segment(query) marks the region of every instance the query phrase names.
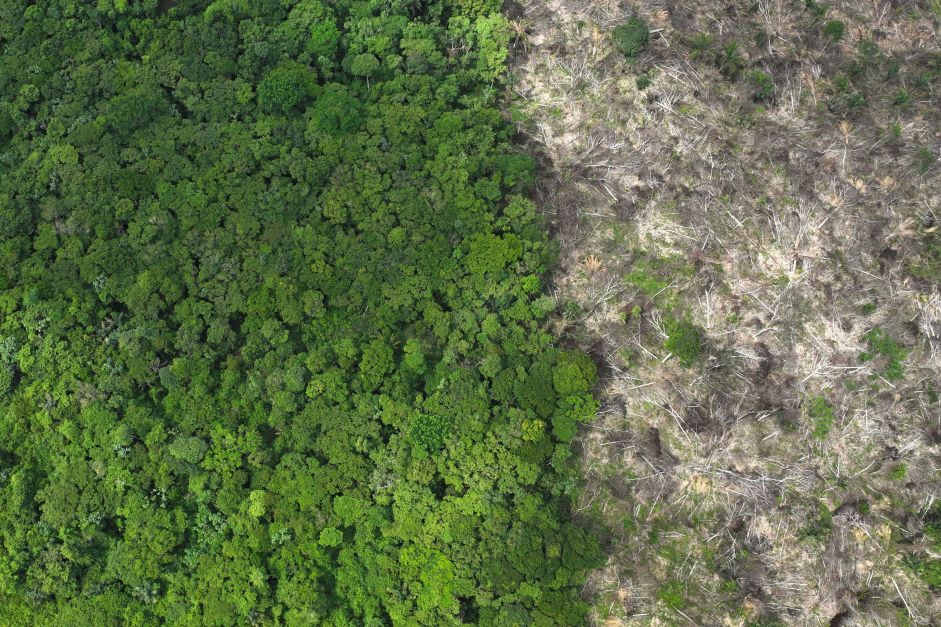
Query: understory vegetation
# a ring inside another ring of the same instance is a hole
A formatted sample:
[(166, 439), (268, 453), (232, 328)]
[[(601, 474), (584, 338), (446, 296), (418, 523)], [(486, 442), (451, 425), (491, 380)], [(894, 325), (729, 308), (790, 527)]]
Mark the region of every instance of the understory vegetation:
[[(589, 569), (602, 563), (597, 541), (572, 520), (579, 479), (569, 445), (579, 424), (595, 416), (595, 364), (582, 353), (556, 347), (545, 323), (556, 307), (541, 285), (554, 253), (529, 193), (535, 162), (514, 150), (498, 99), (511, 28), (494, 0), (298, 0), (101, 0), (96, 2), (1, 0), (0, 9), (0, 623), (4, 625), (573, 625), (583, 623), (586, 605), (577, 598)], [(700, 335), (682, 325), (672, 350), (684, 361), (695, 359)], [(646, 43), (646, 30), (625, 42)]]

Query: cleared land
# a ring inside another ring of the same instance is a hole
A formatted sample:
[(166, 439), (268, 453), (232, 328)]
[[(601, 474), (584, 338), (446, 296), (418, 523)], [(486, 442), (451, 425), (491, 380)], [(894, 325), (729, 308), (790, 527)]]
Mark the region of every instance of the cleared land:
[[(562, 253), (553, 280), (560, 307), (557, 330), (572, 344), (589, 350), (602, 369), (602, 411), (579, 437), (587, 485), (579, 505), (580, 516), (601, 533), (608, 558), (585, 590), (596, 624), (934, 624), (941, 619), (941, 509), (938, 504), (941, 450), (941, 290), (941, 52), (938, 2), (838, 2), (831, 4), (729, 0), (688, 3), (657, 1), (642, 3), (533, 1), (515, 6), (514, 121), (542, 162), (538, 201), (551, 216)], [(649, 25), (649, 43), (632, 59), (617, 49), (610, 34), (633, 16)]]

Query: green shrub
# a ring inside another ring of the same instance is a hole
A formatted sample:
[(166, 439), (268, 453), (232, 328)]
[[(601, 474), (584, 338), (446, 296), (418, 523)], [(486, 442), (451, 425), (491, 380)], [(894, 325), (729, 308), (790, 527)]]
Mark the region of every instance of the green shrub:
[(811, 12), (817, 19), (824, 17), (829, 9), (829, 5), (825, 3), (819, 3), (814, 0), (805, 0), (805, 8)]
[(774, 85), (772, 77), (764, 71), (759, 70), (755, 70), (750, 73), (749, 77), (754, 89), (752, 98), (757, 101), (770, 101), (774, 93)]
[(703, 337), (698, 327), (685, 320), (671, 320), (666, 324), (667, 338), (664, 343), (664, 348), (677, 357), (683, 365), (691, 365), (698, 357), (702, 351)]
[(690, 49), (690, 56), (692, 59), (696, 59), (702, 56), (711, 49), (714, 42), (714, 36), (708, 33), (698, 33), (698, 34), (689, 39), (687, 43)]
[(735, 42), (730, 42), (717, 54), (715, 60), (720, 73), (726, 78), (730, 80), (735, 80), (746, 66), (746, 62), (740, 51), (739, 43)]
[(887, 380), (891, 381), (900, 379), (904, 375), (902, 363), (909, 352), (900, 344), (879, 327), (875, 327), (864, 335), (862, 339), (867, 342), (868, 350), (860, 354), (861, 361), (866, 362), (870, 361), (877, 357), (881, 357), (886, 361), (883, 370), (883, 375)]
[(639, 55), (648, 46), (650, 33), (649, 28), (645, 21), (636, 17), (631, 17), (626, 23), (618, 26), (612, 32), (612, 39), (615, 45), (626, 58), (632, 59)]
[(823, 26), (823, 33), (834, 42), (841, 40), (844, 35), (845, 27), (844, 22), (837, 20), (830, 20)]

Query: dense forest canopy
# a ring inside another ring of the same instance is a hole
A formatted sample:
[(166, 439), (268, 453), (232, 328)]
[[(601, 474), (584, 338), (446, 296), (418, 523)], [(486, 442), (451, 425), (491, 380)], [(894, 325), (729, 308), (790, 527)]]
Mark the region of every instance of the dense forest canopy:
[(577, 422), (593, 415), (594, 366), (583, 354), (556, 348), (543, 323), (555, 305), (540, 290), (552, 250), (527, 192), (534, 161), (515, 152), (497, 100), (510, 31), (495, 0), (97, 0), (0, 0), (0, 623), (6, 625), (450, 625), (569, 625), (583, 620), (577, 590), (600, 554), (594, 540), (570, 520), (570, 497), (577, 483), (568, 448)]

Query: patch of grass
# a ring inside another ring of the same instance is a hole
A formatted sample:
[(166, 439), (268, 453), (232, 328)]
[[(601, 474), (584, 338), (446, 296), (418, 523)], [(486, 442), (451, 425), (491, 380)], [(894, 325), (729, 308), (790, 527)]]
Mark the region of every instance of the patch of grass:
[(876, 303), (867, 303), (863, 305), (862, 310), (863, 314), (868, 316), (875, 312), (877, 309)]
[(649, 42), (650, 31), (648, 26), (645, 21), (637, 17), (630, 17), (626, 23), (618, 26), (612, 32), (611, 37), (613, 42), (621, 53), (628, 59), (634, 59), (646, 48)]
[(657, 592), (657, 600), (664, 604), (668, 608), (675, 610), (683, 608), (686, 602), (686, 587), (684, 583), (676, 580), (673, 580), (661, 586)]
[(911, 100), (909, 92), (903, 88), (896, 91), (893, 100), (893, 105), (906, 110), (909, 106)]
[(695, 271), (686, 258), (674, 256), (659, 257), (644, 251), (636, 251), (631, 270), (624, 278), (625, 282), (639, 289), (649, 298), (653, 298), (663, 293), (673, 280), (679, 277), (692, 277)]
[(674, 319), (667, 322), (666, 329), (668, 336), (664, 343), (664, 348), (677, 357), (683, 365), (691, 365), (699, 356), (702, 350), (703, 340), (703, 335), (699, 328), (687, 320), (680, 320)]
[(890, 473), (890, 478), (895, 481), (902, 481), (906, 478), (908, 470), (907, 465), (902, 462), (894, 467)]
[(870, 361), (877, 357), (885, 358), (885, 366), (883, 370), (883, 376), (890, 381), (901, 379), (904, 374), (902, 363), (909, 352), (881, 328), (877, 326), (865, 334), (862, 339), (867, 342), (868, 350), (860, 354), (861, 361), (866, 362)]
[(815, 437), (821, 440), (826, 439), (831, 429), (835, 418), (833, 406), (822, 396), (816, 396), (808, 403), (807, 412), (812, 425), (812, 432)]

